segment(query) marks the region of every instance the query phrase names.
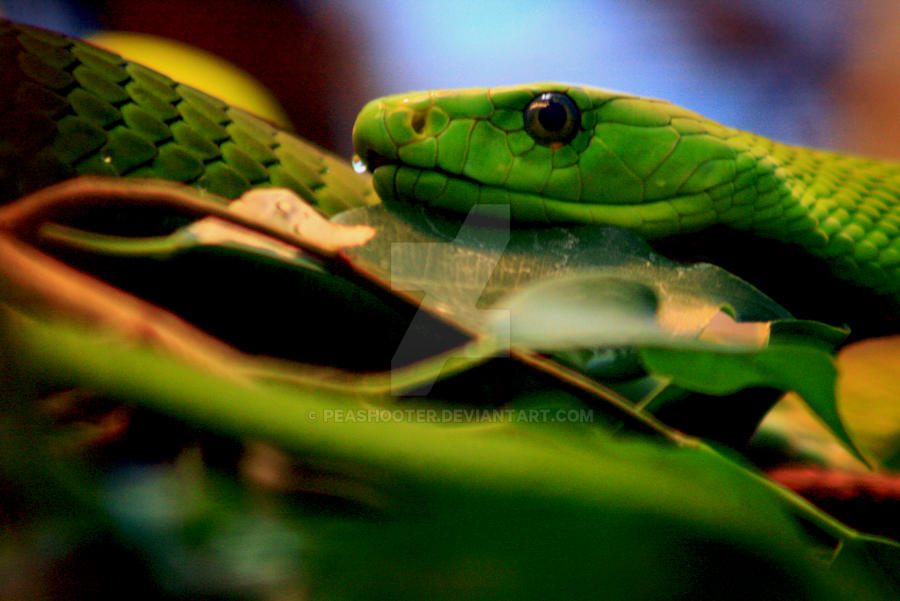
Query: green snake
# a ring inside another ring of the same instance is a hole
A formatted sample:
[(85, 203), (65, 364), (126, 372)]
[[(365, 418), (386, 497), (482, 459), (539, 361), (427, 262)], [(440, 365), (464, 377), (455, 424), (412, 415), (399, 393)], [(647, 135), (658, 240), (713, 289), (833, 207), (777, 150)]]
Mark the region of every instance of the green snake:
[(721, 224), (793, 244), (826, 261), (834, 276), (900, 301), (900, 164), (785, 145), (719, 124), (670, 103), (585, 87), (546, 83), (500, 88), (417, 92), (375, 99), (363, 108), (353, 129), (354, 149), (373, 176), (356, 174), (346, 161), (204, 93), (85, 42), (40, 29), (0, 20), (0, 116), (0, 203), (10, 201), (58, 181), (84, 174), (159, 178), (186, 183), (215, 194), (210, 198), (234, 199), (253, 186), (285, 186), (313, 200), (325, 215), (376, 202), (378, 196), (465, 212), (477, 203), (505, 203), (515, 222), (588, 223), (622, 226), (649, 238), (660, 238)]
[(792, 244), (826, 261), (833, 275), (892, 299), (900, 300), (900, 164), (787, 145), (722, 125), (670, 103), (585, 87), (548, 82), (509, 87), (416, 92), (375, 99), (363, 108), (354, 127), (354, 150), (373, 174), (375, 188), (380, 196), (466, 212), (479, 202), (508, 204), (512, 222), (587, 223), (620, 226), (652, 239), (701, 230), (714, 225), (723, 225)]

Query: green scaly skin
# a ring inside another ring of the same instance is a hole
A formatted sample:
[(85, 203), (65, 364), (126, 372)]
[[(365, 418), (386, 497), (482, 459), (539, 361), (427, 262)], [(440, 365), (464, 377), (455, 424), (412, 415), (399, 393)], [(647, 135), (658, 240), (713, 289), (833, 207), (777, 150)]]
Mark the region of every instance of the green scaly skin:
[(286, 187), (317, 201), (317, 208), (327, 216), (351, 207), (377, 203), (369, 178), (355, 173), (347, 162), (248, 113), (154, 71), (82, 41), (39, 29), (0, 20), (0, 177), (0, 204), (79, 174), (157, 178), (186, 183), (231, 200), (252, 187), (271, 186)]
[[(719, 124), (670, 103), (590, 88), (553, 83), (538, 83), (504, 88), (417, 92), (376, 99), (363, 108), (354, 127), (354, 149), (373, 172), (375, 188), (381, 197), (465, 211), (477, 203), (508, 203), (513, 221), (605, 224), (625, 227), (651, 239), (692, 232), (720, 223), (796, 245), (827, 262), (835, 276), (900, 301), (900, 164), (786, 145)], [(581, 110), (580, 130), (570, 142), (554, 147), (537, 143), (524, 128), (523, 110), (540, 92), (565, 92)]]

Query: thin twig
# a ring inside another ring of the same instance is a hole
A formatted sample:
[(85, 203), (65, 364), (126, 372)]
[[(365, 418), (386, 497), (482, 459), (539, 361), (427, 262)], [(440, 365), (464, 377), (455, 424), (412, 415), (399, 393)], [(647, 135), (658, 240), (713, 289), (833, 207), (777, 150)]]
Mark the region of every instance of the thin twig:
[(159, 180), (127, 180), (99, 177), (82, 177), (63, 182), (28, 195), (0, 208), (0, 229), (16, 232), (20, 236), (31, 235), (44, 223), (74, 209), (107, 208), (111, 210), (119, 210), (132, 206), (175, 209), (199, 217), (215, 217), (227, 222), (258, 232), (299, 248), (315, 256), (325, 259), (334, 259), (338, 251), (307, 236), (302, 237), (264, 221), (228, 209), (223, 200), (216, 201), (203, 199), (197, 190), (187, 186)]

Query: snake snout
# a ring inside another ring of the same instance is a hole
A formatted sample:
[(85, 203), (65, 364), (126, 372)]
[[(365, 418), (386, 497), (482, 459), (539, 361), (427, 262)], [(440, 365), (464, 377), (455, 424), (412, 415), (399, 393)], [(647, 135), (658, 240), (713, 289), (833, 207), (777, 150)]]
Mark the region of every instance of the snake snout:
[(358, 116), (353, 128), (352, 136), (354, 152), (362, 161), (369, 172), (373, 172), (376, 168), (397, 159), (397, 147), (388, 132), (385, 123), (385, 108), (381, 101), (376, 100), (366, 104)]

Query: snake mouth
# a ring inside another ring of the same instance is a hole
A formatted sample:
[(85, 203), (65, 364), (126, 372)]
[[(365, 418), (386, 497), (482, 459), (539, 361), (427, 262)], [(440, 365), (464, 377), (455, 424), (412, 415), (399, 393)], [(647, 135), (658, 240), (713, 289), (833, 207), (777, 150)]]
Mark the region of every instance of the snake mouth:
[[(520, 193), (501, 187), (490, 185), (463, 174), (449, 171), (435, 166), (427, 167), (406, 163), (401, 160), (391, 159), (375, 152), (367, 153), (366, 163), (367, 169), (373, 176), (373, 183), (380, 197), (418, 203), (456, 212), (471, 210), (475, 205), (486, 204), (512, 204), (512, 198)], [(538, 220), (543, 221), (545, 216), (541, 215)], [(541, 198), (538, 194), (533, 197)]]
[[(512, 221), (536, 224), (592, 224), (617, 226), (632, 230), (649, 239), (667, 236), (675, 231), (692, 231), (698, 229), (686, 221), (682, 223), (670, 202), (664, 200), (634, 205), (615, 205), (579, 202), (555, 199), (540, 194), (489, 185), (464, 175), (446, 171), (439, 168), (415, 166), (367, 149), (365, 156), (366, 169), (373, 175), (373, 184), (379, 198), (423, 204), (439, 209), (455, 212), (468, 212), (477, 205), (508, 205)], [(701, 221), (708, 222), (714, 219), (715, 215), (704, 215)]]
[(469, 213), (476, 205), (503, 205), (509, 207), (509, 216), (513, 221), (537, 224), (561, 224), (600, 223), (636, 229), (641, 225), (640, 210), (635, 211), (623, 206), (592, 205), (553, 199), (537, 194), (489, 185), (467, 176), (432, 167), (413, 166), (396, 159), (388, 158), (377, 152), (369, 150), (365, 153), (367, 169), (372, 173), (374, 189), (381, 199), (422, 204), (441, 210)]
[[(398, 185), (397, 176), (401, 170), (406, 173), (415, 174), (416, 180), (424, 174), (428, 174), (443, 181), (443, 185), (439, 187), (442, 194), (450, 182), (461, 182), (468, 186), (475, 186), (474, 190), (470, 187), (469, 192), (478, 197), (481, 190), (486, 189), (501, 189), (462, 174), (449, 171), (436, 167), (424, 167), (406, 163), (401, 160), (389, 158), (384, 155), (373, 150), (367, 150), (363, 161), (367, 171), (373, 175), (378, 183), (383, 184), (378, 188), (394, 198), (413, 200), (427, 204), (434, 204), (438, 205), (430, 195), (424, 195), (413, 193), (413, 189), (405, 190), (408, 186)], [(460, 206), (469, 204), (457, 198), (454, 203), (444, 208), (457, 208), (454, 204), (458, 202)], [(432, 189), (435, 197), (440, 196), (438, 190)], [(389, 170), (390, 176), (385, 175)], [(390, 184), (386, 188), (384, 184)]]

